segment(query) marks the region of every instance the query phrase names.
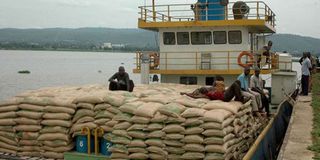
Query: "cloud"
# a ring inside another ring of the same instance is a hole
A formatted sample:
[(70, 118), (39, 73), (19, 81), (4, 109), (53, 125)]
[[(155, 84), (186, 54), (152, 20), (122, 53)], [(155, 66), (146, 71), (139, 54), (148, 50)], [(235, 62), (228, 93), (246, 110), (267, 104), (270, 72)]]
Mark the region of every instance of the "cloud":
[(91, 1), (89, 0), (58, 0), (58, 4), (64, 6), (79, 7), (87, 7), (93, 5), (92, 0)]

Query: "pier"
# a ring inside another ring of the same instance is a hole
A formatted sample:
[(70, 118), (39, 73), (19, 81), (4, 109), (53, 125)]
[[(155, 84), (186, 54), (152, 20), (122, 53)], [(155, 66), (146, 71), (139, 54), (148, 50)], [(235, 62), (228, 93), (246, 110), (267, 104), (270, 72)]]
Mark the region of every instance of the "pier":
[(312, 100), (312, 96), (311, 94), (308, 96), (299, 96), (293, 110), (293, 112), (290, 123), (288, 128), (287, 133), (282, 146), (281, 151), (278, 157), (278, 160), (309, 160), (313, 159), (314, 154), (312, 151), (308, 150), (308, 147), (312, 145), (312, 137), (311, 133), (313, 128), (313, 110), (311, 104)]

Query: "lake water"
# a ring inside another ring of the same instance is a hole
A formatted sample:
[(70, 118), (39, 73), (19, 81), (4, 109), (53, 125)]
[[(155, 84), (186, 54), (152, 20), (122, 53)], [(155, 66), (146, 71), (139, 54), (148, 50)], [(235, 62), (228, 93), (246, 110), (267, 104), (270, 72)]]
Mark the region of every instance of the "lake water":
[[(91, 52), (72, 52), (38, 51), (16, 51), (0, 50), (0, 100), (10, 97), (27, 90), (37, 89), (43, 87), (72, 85), (95, 84), (97, 83), (102, 84), (106, 84), (109, 77), (117, 71), (119, 66), (121, 65), (125, 66), (126, 70), (130, 75), (131, 79), (138, 83), (140, 79), (138, 74), (133, 74), (132, 71), (135, 61), (135, 53), (113, 53)], [(32, 74), (17, 74), (21, 70), (29, 70)]]
[[(123, 65), (129, 74), (136, 84), (140, 82), (140, 74), (132, 74), (132, 70), (135, 66), (135, 53), (122, 53), (88, 52), (68, 52), (58, 51), (60, 52), (52, 51), (16, 51), (0, 50), (0, 100), (8, 98), (27, 90), (38, 89), (44, 87), (73, 85), (96, 84), (106, 84), (109, 77), (117, 71), (119, 66)], [(300, 65), (296, 62), (293, 66), (294, 70), (298, 71), (298, 75), (300, 75)], [(31, 71), (31, 74), (19, 74), (17, 73), (22, 70), (27, 70)], [(264, 77), (268, 79), (268, 76)]]

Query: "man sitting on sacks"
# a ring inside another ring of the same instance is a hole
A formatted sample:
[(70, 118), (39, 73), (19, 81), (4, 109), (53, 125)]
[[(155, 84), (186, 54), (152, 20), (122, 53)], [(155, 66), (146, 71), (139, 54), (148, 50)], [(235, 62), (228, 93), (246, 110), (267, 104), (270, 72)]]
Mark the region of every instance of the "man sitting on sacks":
[(262, 109), (264, 108), (266, 112), (268, 117), (270, 116), (269, 105), (269, 101), (265, 92), (264, 93), (263, 85), (264, 87), (262, 78), (260, 74), (260, 70), (259, 68), (255, 68), (255, 74), (251, 76), (250, 81), (250, 86), (251, 90), (260, 94), (261, 95), (262, 107), (263, 108), (259, 108), (260, 111), (264, 110)]
[(249, 88), (250, 68), (251, 67), (245, 67), (244, 69), (244, 73), (238, 76), (238, 80), (240, 81), (241, 85), (241, 92), (243, 96), (251, 99), (252, 101), (253, 113), (254, 111), (255, 115), (260, 116), (259, 109), (260, 108), (262, 108), (261, 99), (261, 95), (257, 92), (251, 90), (251, 88)]
[(216, 76), (216, 81), (214, 82), (212, 87), (202, 87), (198, 89), (191, 93), (181, 93), (181, 95), (186, 95), (193, 98), (206, 98), (212, 100), (221, 100), (226, 102), (230, 102), (235, 96), (235, 101), (238, 101), (244, 103), (248, 101), (248, 99), (245, 99), (243, 95), (242, 97), (240, 85), (240, 81), (236, 81), (226, 90), (225, 91), (224, 78), (220, 76)]
[[(109, 85), (109, 90), (113, 91), (118, 90), (122, 90), (132, 92), (134, 87), (134, 85), (133, 81), (129, 79), (129, 77), (128, 73), (125, 72), (125, 68), (122, 66), (120, 66), (117, 73), (114, 74), (109, 80), (110, 84)], [(115, 81), (116, 80), (118, 81)]]

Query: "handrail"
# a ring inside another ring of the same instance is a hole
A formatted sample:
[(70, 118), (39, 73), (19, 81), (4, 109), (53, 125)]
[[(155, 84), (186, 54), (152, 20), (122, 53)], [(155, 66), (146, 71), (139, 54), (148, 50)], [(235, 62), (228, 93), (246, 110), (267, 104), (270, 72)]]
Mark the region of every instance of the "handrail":
[[(233, 4), (236, 2), (231, 2), (225, 7), (212, 9), (207, 7), (201, 10), (210, 11), (224, 11), (224, 13), (218, 14), (213, 14), (207, 13), (204, 15), (204, 13), (200, 13), (201, 9), (195, 9), (193, 10), (191, 6), (196, 6), (196, 4), (172, 4), (166, 5), (144, 6), (139, 6), (140, 12), (138, 12), (140, 15), (140, 19), (146, 22), (164, 22), (187, 21), (196, 21), (200, 20), (199, 17), (202, 17), (201, 22), (202, 21), (207, 21), (203, 17), (205, 16), (218, 17), (224, 17), (224, 20), (234, 20), (238, 14), (233, 13)], [(271, 9), (265, 2), (261, 1), (251, 1), (249, 2), (244, 2), (250, 7), (250, 13), (245, 15), (245, 19), (250, 19), (265, 20), (269, 24), (274, 27), (276, 26), (275, 21), (276, 23), (275, 14)], [(219, 4), (217, 3), (206, 3), (209, 4)], [(154, 11), (152, 10), (154, 6)]]
[[(180, 66), (188, 66), (188, 68), (193, 68), (193, 70), (203, 70), (201, 65), (206, 64), (204, 63), (209, 63), (210, 67), (217, 70), (221, 70), (221, 66), (226, 70), (231, 70), (235, 68), (239, 69), (240, 67), (237, 62), (238, 54), (242, 51), (220, 51), (198, 52), (186, 52), (178, 51), (176, 52), (170, 52), (169, 54), (165, 52), (160, 53), (152, 52), (143, 52), (144, 53), (148, 53), (157, 54), (158, 56), (157, 61), (158, 63), (155, 68), (154, 66), (150, 69), (155, 70), (166, 70), (175, 69)], [(252, 63), (256, 66), (261, 66), (262, 69), (267, 70), (278, 70), (281, 65), (285, 67), (285, 70), (292, 70), (292, 62), (280, 61), (278, 55), (266, 56), (261, 55), (261, 52), (255, 52), (247, 51), (253, 53), (255, 58), (253, 62), (246, 58), (242, 58), (242, 61), (245, 61), (247, 63)], [(140, 63), (142, 52), (138, 52), (136, 52), (136, 69), (140, 69), (141, 65)], [(261, 57), (261, 61), (259, 63), (257, 60), (258, 58), (256, 53), (260, 53)], [(209, 58), (204, 58), (202, 55), (206, 54), (211, 53)], [(266, 62), (267, 58), (271, 61)], [(179, 57), (174, 56), (176, 53)], [(169, 55), (173, 57), (169, 57)], [(219, 68), (215, 68), (215, 66)]]

